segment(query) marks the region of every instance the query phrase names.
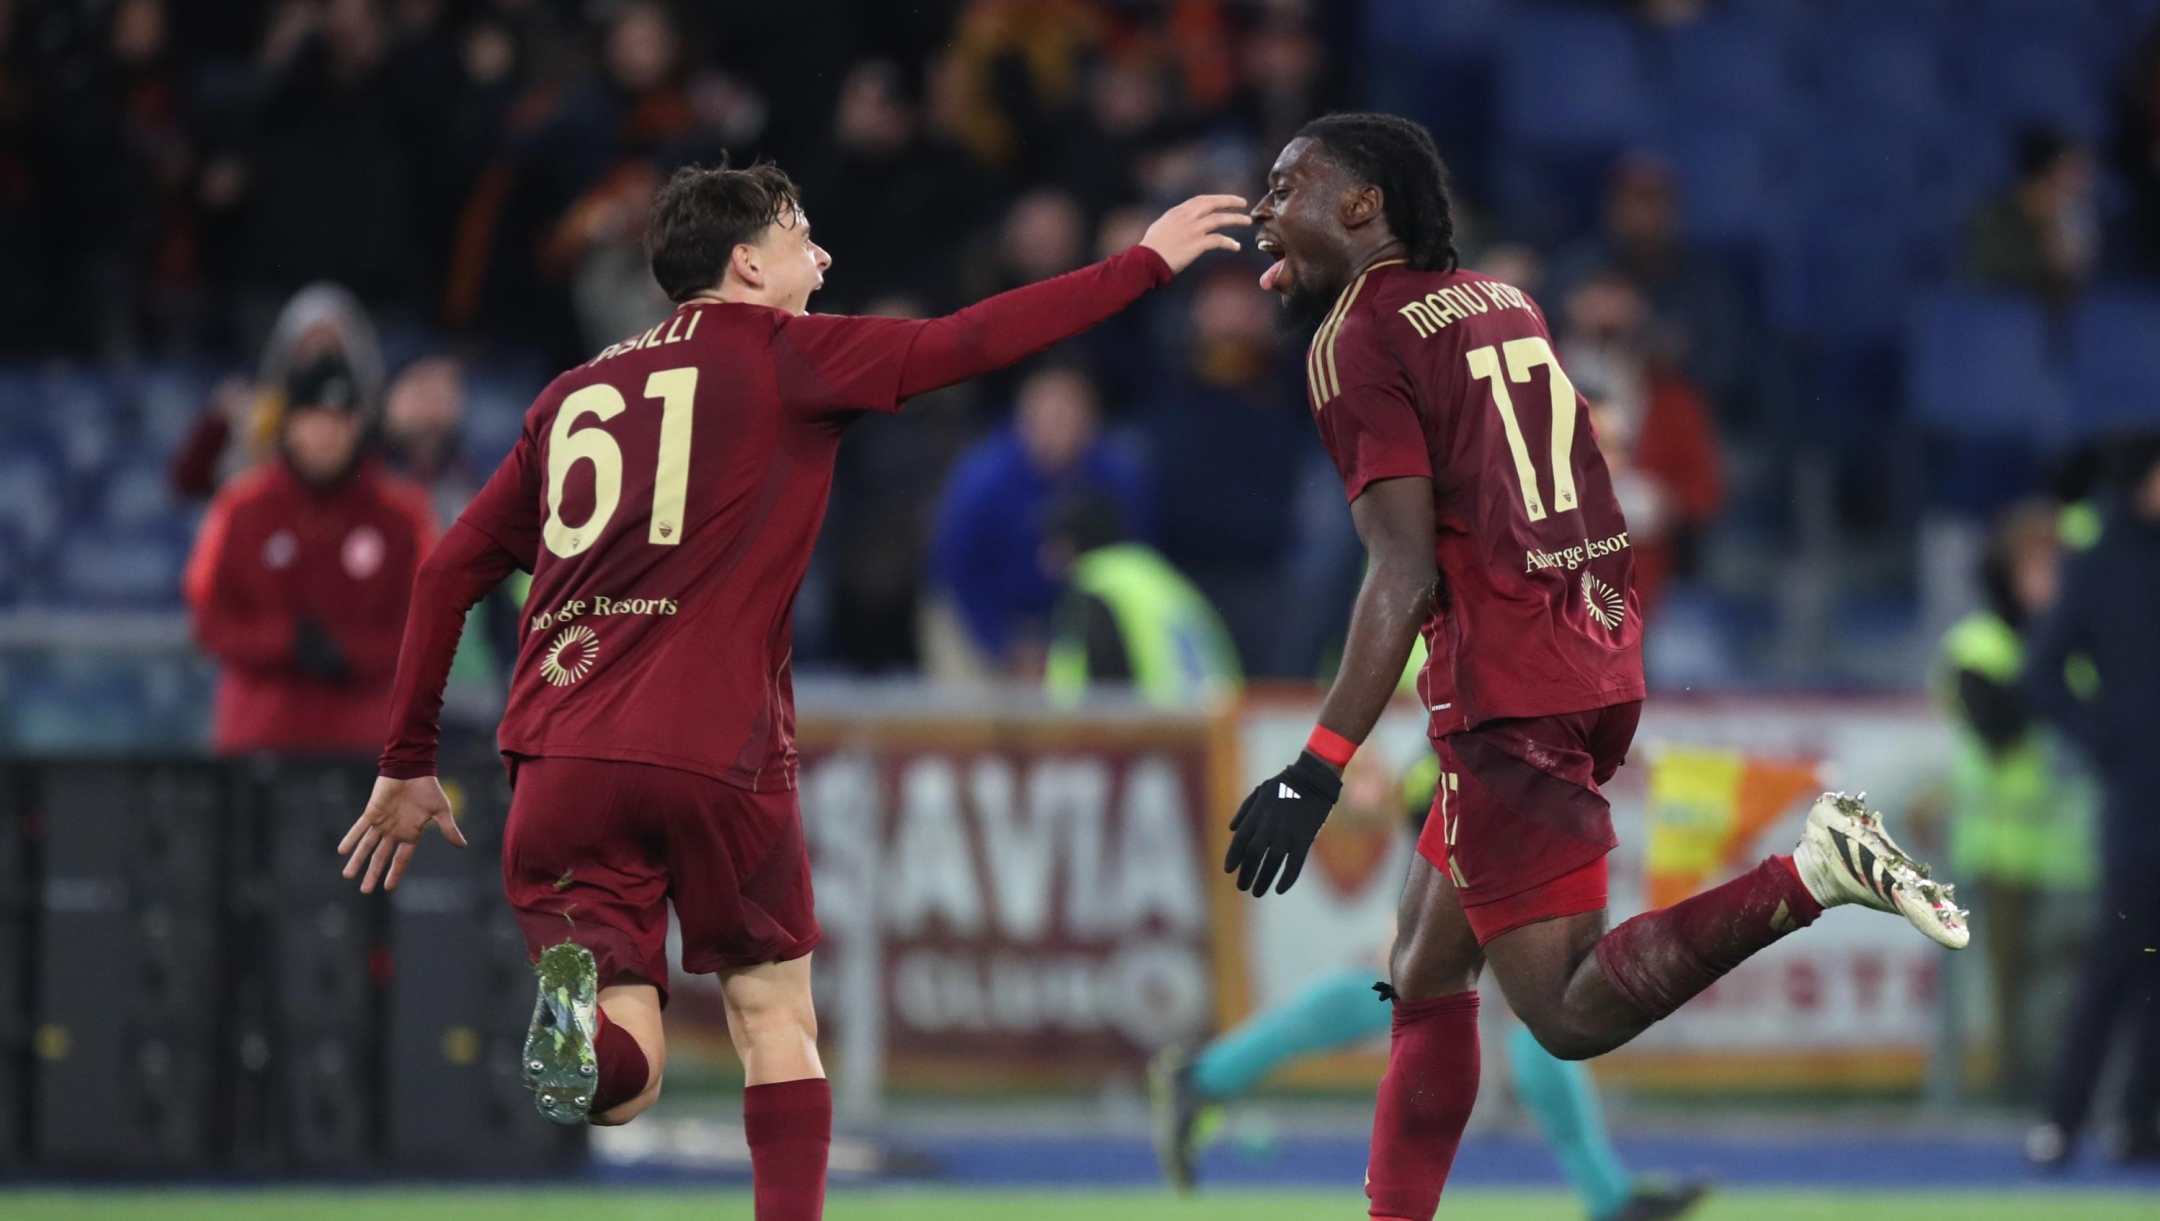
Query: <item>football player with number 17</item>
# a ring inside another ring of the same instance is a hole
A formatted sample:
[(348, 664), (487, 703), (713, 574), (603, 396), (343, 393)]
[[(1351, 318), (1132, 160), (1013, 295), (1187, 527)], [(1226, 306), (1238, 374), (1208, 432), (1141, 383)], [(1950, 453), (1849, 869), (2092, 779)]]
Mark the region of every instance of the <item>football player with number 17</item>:
[(427, 825), (463, 845), (434, 768), (443, 689), (467, 610), (514, 568), (533, 573), (520, 649), (499, 739), (515, 788), (501, 855), (506, 889), (537, 964), (540, 992), (522, 1066), (543, 1113), (560, 1122), (624, 1123), (651, 1104), (661, 1089), (668, 902), (682, 925), (684, 971), (719, 974), (732, 1038), (746, 1068), (745, 1125), (753, 1163), (756, 1221), (812, 1221), (822, 1213), (832, 1103), (816, 1045), (809, 956), (820, 940), (797, 798), (790, 660), (791, 612), (827, 502), (839, 440), (850, 420), (1020, 360), (1110, 317), (1211, 250), (1239, 248), (1224, 228), (1251, 223), (1236, 196), (1201, 196), (1168, 210), (1130, 251), (931, 321), (816, 315), (806, 309), (832, 259), (814, 241), (793, 184), (773, 165), (744, 169), (683, 169), (657, 195), (649, 243), (653, 273), (678, 308), (667, 322), (611, 346), (558, 377), (531, 407), (514, 450), (420, 568), (401, 647), (389, 740), (370, 802), (339, 848), (365, 890), (395, 886)]
[(1430, 653), (1417, 687), (1443, 774), (1403, 892), (1385, 996), (1394, 1004), (1389, 1066), (1379, 1088), (1366, 1188), (1374, 1218), (1431, 1219), (1478, 1089), (1477, 981), (1488, 963), (1512, 1009), (1543, 1046), (1562, 1059), (1588, 1059), (1622, 1045), (1761, 949), (1843, 903), (1899, 913), (1937, 943), (1961, 949), (1970, 934), (1949, 890), (1895, 844), (1860, 800), (1830, 793), (1813, 804), (1800, 845), (1705, 893), (1607, 929), (1605, 856), (1615, 843), (1603, 785), (1624, 761), (1645, 691), (1630, 541), (1582, 401), (1555, 357), (1542, 310), (1516, 287), (1458, 268), (1444, 164), (1424, 127), (1390, 115), (1340, 114), (1313, 121), (1280, 152), (1254, 215), (1258, 245), (1277, 259), (1260, 278), (1314, 332), (1306, 361), (1310, 409), (1340, 473), (1369, 562), (1340, 669), (1303, 754), (1252, 792), (1236, 815), (1226, 867), (1253, 896), (1289, 889), (1340, 790), (1340, 772), (1388, 704), (1420, 632)]

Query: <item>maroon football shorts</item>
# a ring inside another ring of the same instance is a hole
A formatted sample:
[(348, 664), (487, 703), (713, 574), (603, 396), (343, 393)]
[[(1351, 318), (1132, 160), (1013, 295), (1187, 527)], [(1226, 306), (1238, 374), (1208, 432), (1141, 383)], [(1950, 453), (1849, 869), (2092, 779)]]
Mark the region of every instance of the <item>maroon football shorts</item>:
[(570, 758), (521, 757), (513, 762), (514, 793), (502, 852), (506, 892), (533, 956), (549, 945), (572, 941), (595, 953), (601, 986), (633, 979), (654, 984), (667, 996), (667, 902), (673, 902), (682, 929), (682, 968), (693, 975), (799, 958), (820, 944), (808, 855), (795, 791), (755, 793), (685, 770), (632, 762)]
[(1419, 853), (1452, 881), (1481, 945), (1505, 931), (1544, 919), (1596, 910), (1604, 906), (1604, 857), (1615, 844), (1609, 804), (1599, 789), (1624, 762), (1640, 717), (1640, 700), (1578, 713), (1491, 721), (1435, 740), (1442, 772), (1432, 811), (1419, 837)]

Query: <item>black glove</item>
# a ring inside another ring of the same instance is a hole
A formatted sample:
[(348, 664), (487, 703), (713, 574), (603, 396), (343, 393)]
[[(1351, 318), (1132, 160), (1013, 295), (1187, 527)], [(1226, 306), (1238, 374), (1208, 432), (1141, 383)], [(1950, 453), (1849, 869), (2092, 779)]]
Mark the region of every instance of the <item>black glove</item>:
[(1237, 873), (1237, 887), (1260, 898), (1281, 873), (1276, 893), (1285, 893), (1299, 877), (1310, 847), (1341, 793), (1341, 779), (1327, 764), (1308, 750), (1278, 775), (1262, 783), (1245, 800), (1229, 827), (1233, 834), (1223, 871)]
[(337, 642), (318, 621), (303, 617), (296, 624), (293, 651), (294, 664), (305, 674), (329, 682), (342, 682), (349, 676), (349, 666), (343, 651)]

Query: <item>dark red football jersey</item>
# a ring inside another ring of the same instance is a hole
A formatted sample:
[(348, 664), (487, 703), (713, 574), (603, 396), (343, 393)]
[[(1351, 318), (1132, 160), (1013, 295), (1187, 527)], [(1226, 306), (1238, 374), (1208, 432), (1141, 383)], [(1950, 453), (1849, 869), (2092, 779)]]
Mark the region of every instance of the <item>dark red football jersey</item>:
[(1374, 266), (1349, 285), (1315, 335), (1308, 354), (1308, 388), (1317, 424), (1353, 502), (1372, 481), (1424, 475), (1433, 479), (1441, 597), (1423, 631), (1430, 655), (1418, 686), (1436, 736), (1500, 718), (1560, 715), (1642, 698), (1641, 631), (1628, 534), (1583, 401), (1558, 365), (1541, 310), (1521, 291), (1475, 272), (1424, 273), (1393, 260)]
[(555, 379), (529, 410), (518, 444), (420, 570), (401, 652), (383, 775), (404, 778), (433, 773), (441, 694), (464, 611), (515, 566), (532, 572), (520, 649), (498, 743), (509, 754), (627, 760), (687, 769), (761, 792), (794, 786), (791, 613), (826, 506), (838, 444), (848, 421), (867, 411), (893, 411), (908, 397), (1000, 367), (1088, 328), (1171, 277), (1155, 253), (1138, 246), (1105, 262), (991, 298), (945, 318), (921, 320), (793, 314), (750, 304), (690, 303), (654, 330), (612, 346)]

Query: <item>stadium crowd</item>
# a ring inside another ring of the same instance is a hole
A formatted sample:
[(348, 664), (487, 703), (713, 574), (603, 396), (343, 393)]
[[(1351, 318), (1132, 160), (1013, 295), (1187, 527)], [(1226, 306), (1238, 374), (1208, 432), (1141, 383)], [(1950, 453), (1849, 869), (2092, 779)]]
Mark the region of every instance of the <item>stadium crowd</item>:
[[(541, 377), (665, 316), (640, 251), (645, 202), (657, 179), (682, 162), (771, 157), (797, 176), (835, 268), (816, 308), (919, 315), (1074, 267), (1132, 242), (1152, 205), (1198, 190), (1252, 191), (1268, 155), (1301, 120), (1338, 105), (1384, 105), (1429, 121), (1455, 169), (1469, 259), (1543, 301), (1619, 475), (1653, 603), (1678, 579), (1695, 638), (1750, 640), (1797, 609), (1775, 568), (1840, 539), (1837, 610), (1918, 603), (1936, 627), (1928, 561), (1912, 562), (1913, 522), (1978, 521), (2043, 480), (2042, 418), (1977, 438), (1908, 418), (1906, 319), (1923, 289), (2001, 289), (2065, 318), (2100, 280), (2135, 281), (2160, 263), (2160, 56), (2132, 52), (2142, 8), (2125, 0), (2044, 6), (1992, 0), (1966, 29), (1933, 0), (1837, 5), (1828, 17), (1780, 0), (1324, 5), (1301, 0), (959, 0), (908, 6), (811, 0), (776, 5), (546, 0), (281, 0), (199, 6), (160, 0), (0, 0), (0, 350), (39, 361), (67, 352), (106, 368), (258, 369), (206, 396), (205, 415), (174, 464), (179, 496), (193, 502), (275, 435), (262, 410), (287, 391), (262, 353), (294, 293), (326, 281), (353, 292), (383, 339), (359, 410), (422, 403), (450, 442), (390, 446), (449, 514), (508, 443), (502, 412)], [(859, 671), (1038, 672), (1057, 588), (1041, 562), (1044, 515), (1078, 493), (1100, 495), (1217, 605), (1248, 674), (1308, 677), (1324, 665), (1358, 557), (1304, 408), (1297, 345), (1274, 326), (1248, 260), (1225, 257), (1216, 269), (1027, 370), (933, 396), (901, 419), (871, 421), (845, 452), (823, 551), (800, 610), (801, 662)], [(0, 547), (22, 603), (64, 590), (50, 531), (21, 527)], [(2036, 29), (2039, 69), (1986, 69), (1982, 44)], [(1653, 671), (1728, 679), (1745, 665), (1654, 648)]]

